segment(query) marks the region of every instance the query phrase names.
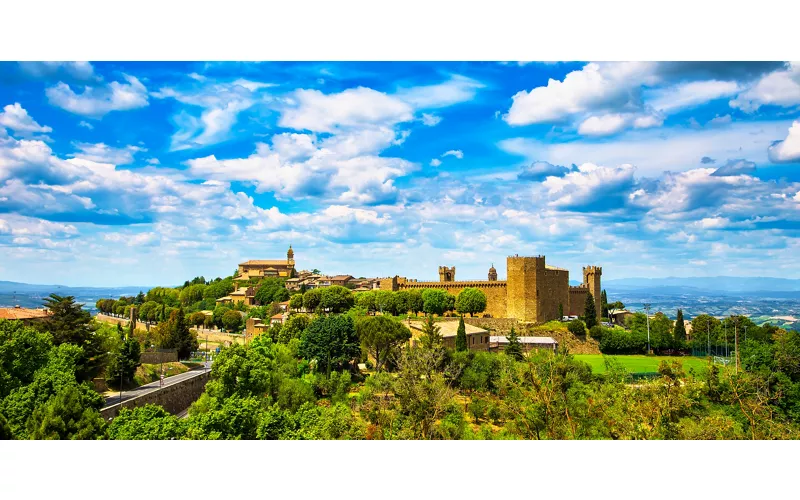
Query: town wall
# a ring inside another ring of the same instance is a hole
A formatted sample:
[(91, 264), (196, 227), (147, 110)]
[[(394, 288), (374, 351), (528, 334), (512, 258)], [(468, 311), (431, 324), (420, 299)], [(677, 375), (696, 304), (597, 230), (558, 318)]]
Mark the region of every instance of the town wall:
[(560, 269), (550, 269), (546, 268), (539, 271), (537, 281), (537, 313), (535, 321), (538, 323), (542, 323), (556, 319), (560, 319), (558, 313), (560, 303), (565, 310), (569, 302), (569, 276), (568, 271)]
[[(484, 314), (493, 317), (505, 318), (507, 313), (506, 306), (506, 300), (507, 294), (505, 281), (489, 281), (487, 280), (467, 281), (426, 282), (406, 280), (397, 283), (397, 290), (406, 290), (441, 289), (445, 290), (449, 293), (457, 296), (459, 292), (468, 287), (480, 289), (487, 296), (487, 306)], [(383, 280), (381, 280), (381, 289), (392, 289), (390, 288), (384, 288)]]
[(585, 308), (585, 304), (586, 296), (589, 290), (587, 287), (582, 285), (583, 286), (571, 286), (569, 289), (569, 307), (565, 309), (565, 315), (572, 316), (583, 316)]
[(192, 403), (198, 399), (203, 392), (207, 383), (210, 379), (211, 371), (206, 371), (196, 376), (142, 395), (138, 397), (105, 407), (100, 412), (102, 417), (106, 420), (112, 419), (117, 416), (120, 408), (134, 408), (152, 404), (161, 406), (171, 414), (177, 414), (188, 408)]

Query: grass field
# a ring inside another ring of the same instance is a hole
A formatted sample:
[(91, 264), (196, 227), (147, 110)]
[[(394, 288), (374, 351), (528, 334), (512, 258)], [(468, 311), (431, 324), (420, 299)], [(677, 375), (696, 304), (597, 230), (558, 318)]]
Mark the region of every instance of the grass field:
[[(683, 357), (655, 356), (633, 355), (616, 355), (607, 357), (613, 358), (619, 362), (631, 373), (636, 373), (657, 372), (659, 364), (663, 360), (676, 360), (682, 362), (685, 372), (692, 368), (697, 372), (705, 369), (707, 365), (707, 359), (687, 356)], [(604, 359), (607, 356), (600, 354), (575, 354), (574, 358), (585, 362), (591, 366), (594, 373), (604, 373), (606, 370)]]

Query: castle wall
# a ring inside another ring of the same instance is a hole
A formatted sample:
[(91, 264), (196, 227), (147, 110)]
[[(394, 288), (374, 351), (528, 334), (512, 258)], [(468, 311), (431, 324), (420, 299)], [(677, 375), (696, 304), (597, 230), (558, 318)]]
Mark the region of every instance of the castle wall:
[[(497, 318), (506, 317), (507, 311), (507, 296), (506, 287), (507, 285), (505, 281), (459, 281), (437, 282), (425, 282), (405, 280), (401, 282), (397, 281), (397, 290), (443, 289), (453, 295), (457, 296), (460, 291), (468, 287), (480, 289), (487, 296), (487, 306), (484, 314)], [(390, 289), (391, 280), (387, 280), (387, 288), (384, 288), (384, 280), (381, 280), (381, 290)]]
[(574, 316), (583, 316), (585, 307), (586, 294), (588, 293), (589, 289), (584, 286), (575, 287), (572, 285), (569, 289), (569, 307), (565, 309), (565, 315)]
[(535, 321), (541, 323), (553, 320), (560, 319), (558, 314), (559, 304), (566, 310), (569, 302), (569, 275), (568, 271), (559, 269), (545, 269), (539, 272), (537, 279), (537, 290), (538, 302), (537, 313)]
[(509, 256), (507, 260), (507, 316), (524, 321), (536, 321), (537, 312), (536, 303), (537, 296), (536, 291), (537, 268), (544, 270), (544, 257), (529, 257)]

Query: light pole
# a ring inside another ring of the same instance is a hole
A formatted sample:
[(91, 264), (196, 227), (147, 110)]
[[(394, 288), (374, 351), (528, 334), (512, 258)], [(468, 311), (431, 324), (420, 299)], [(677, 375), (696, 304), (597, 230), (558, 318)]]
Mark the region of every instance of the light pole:
[(710, 321), (711, 317), (709, 315), (707, 322), (707, 357), (710, 356)]
[(647, 303), (644, 303), (643, 306), (646, 312), (647, 334), (647, 353), (651, 355), (650, 340), (650, 336), (649, 317), (649, 313), (651, 304)]
[(735, 341), (735, 353), (736, 357), (735, 361), (736, 373), (738, 374), (739, 367), (740, 361), (738, 343), (738, 317), (734, 318)]

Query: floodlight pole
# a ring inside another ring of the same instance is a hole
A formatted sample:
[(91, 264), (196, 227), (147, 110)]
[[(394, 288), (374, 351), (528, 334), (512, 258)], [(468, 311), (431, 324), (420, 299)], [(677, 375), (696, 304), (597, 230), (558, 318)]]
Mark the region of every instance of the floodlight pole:
[(738, 375), (740, 360), (738, 344), (738, 318), (736, 318), (735, 320), (734, 318), (735, 340), (735, 345), (736, 361), (735, 359), (736, 372)]

